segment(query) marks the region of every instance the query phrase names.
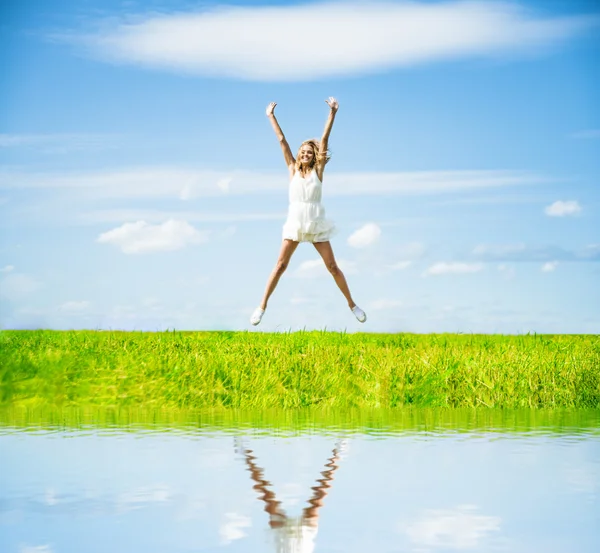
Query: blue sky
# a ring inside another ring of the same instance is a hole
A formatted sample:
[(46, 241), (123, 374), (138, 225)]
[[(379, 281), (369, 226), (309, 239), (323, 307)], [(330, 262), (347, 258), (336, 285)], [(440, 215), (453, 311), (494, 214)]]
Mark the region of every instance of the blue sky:
[[(0, 328), (180, 329), (291, 330), (302, 328), (376, 332), (599, 333), (600, 314), (600, 114), (597, 94), (600, 12), (595, 2), (281, 2), (277, 3), (40, 1), (3, 3), (0, 20), (0, 60), (4, 69), (0, 100)], [(277, 101), (276, 115), (294, 152), (305, 138), (321, 135), (328, 111), (325, 99), (334, 95), (341, 104), (329, 142), (333, 155), (324, 177), (323, 202), (339, 231), (331, 244), (356, 302), (368, 313), (368, 323), (358, 324), (311, 244), (300, 245), (272, 298), (261, 325), (255, 329), (248, 321), (278, 256), (287, 206), (287, 169), (264, 110), (269, 102)]]

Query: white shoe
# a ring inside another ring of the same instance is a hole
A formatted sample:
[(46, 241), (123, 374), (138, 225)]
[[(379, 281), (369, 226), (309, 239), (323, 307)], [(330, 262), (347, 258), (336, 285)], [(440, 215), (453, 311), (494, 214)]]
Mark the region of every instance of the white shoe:
[(239, 455), (243, 455), (245, 453), (246, 447), (243, 440), (240, 436), (236, 436), (235, 438), (234, 436), (234, 449), (235, 453)]
[(251, 324), (255, 326), (259, 324), (265, 311), (261, 308), (259, 307), (254, 310), (254, 311), (250, 319)]
[(338, 457), (342, 460), (346, 458), (349, 448), (349, 446), (348, 439), (343, 439), (341, 440), (335, 444), (335, 448), (337, 451)]
[(357, 306), (356, 306), (352, 309), (352, 311), (359, 322), (363, 323), (366, 321), (367, 317), (364, 311)]

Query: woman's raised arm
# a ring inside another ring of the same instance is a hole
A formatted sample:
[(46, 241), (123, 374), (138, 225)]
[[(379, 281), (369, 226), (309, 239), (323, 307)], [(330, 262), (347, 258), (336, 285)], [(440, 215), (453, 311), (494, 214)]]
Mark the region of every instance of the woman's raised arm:
[(291, 164), (295, 164), (295, 160), (293, 156), (290, 148), (280, 127), (274, 114), (274, 109), (277, 104), (275, 102), (271, 102), (266, 109), (266, 114), (270, 121), (276, 134), (281, 146), (284, 156), (286, 164), (289, 169)]
[(337, 100), (333, 97), (329, 97), (326, 101), (330, 108), (330, 112), (326, 122), (324, 131), (320, 143), (320, 149), (317, 156), (317, 170), (319, 178), (322, 180), (322, 176), (327, 157), (329, 136), (332, 128), (336, 113), (339, 107)]

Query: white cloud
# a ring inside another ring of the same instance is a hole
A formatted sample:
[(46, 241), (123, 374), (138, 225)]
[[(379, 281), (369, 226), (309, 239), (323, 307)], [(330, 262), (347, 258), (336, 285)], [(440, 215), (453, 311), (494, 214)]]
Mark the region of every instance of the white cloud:
[(480, 263), (468, 263), (454, 262), (450, 263), (444, 262), (438, 262), (428, 268), (423, 274), (424, 276), (450, 274), (463, 274), (479, 272), (483, 269), (483, 265)]
[[(72, 42), (104, 60), (185, 73), (260, 81), (301, 81), (369, 73), (436, 61), (478, 56), (497, 57), (505, 52), (513, 56), (521, 51), (528, 56), (536, 49), (568, 38), (596, 24), (596, 17), (579, 16), (548, 18), (536, 17), (529, 11), (509, 2), (450, 2), (440, 3), (340, 1), (287, 6), (220, 6), (202, 11), (184, 13), (140, 15), (118, 23), (107, 21), (98, 32), (80, 36), (64, 34), (53, 38)], [(290, 40), (289, 21), (298, 29), (310, 28), (319, 41)]]
[(582, 249), (576, 252), (575, 256), (580, 259), (591, 260), (600, 260), (600, 244), (589, 244)]
[[(556, 246), (528, 246), (524, 244), (486, 245), (482, 244), (475, 247), (472, 252), (479, 260), (486, 261), (494, 261), (503, 262), (507, 261), (516, 262), (541, 262), (550, 261), (558, 259), (563, 260), (575, 260), (580, 257), (583, 257), (583, 253), (568, 251)], [(587, 253), (594, 254), (589, 249)], [(593, 259), (593, 254), (588, 259)]]
[(346, 274), (355, 274), (358, 272), (356, 263), (348, 260), (342, 259), (337, 259), (337, 263), (341, 270)]
[(113, 135), (85, 134), (0, 134), (0, 148), (32, 147), (47, 153), (63, 153), (81, 150), (91, 150), (117, 147), (120, 137)]
[(52, 553), (53, 550), (49, 544), (39, 545), (35, 546), (29, 545), (20, 545), (19, 553)]
[(184, 201), (188, 200), (192, 198), (192, 191), (191, 187), (189, 183), (186, 183), (181, 190), (180, 195), (179, 193), (179, 198)]
[(0, 269), (0, 273), (8, 273), (13, 271), (15, 267), (12, 265), (6, 265), (4, 268)]
[(29, 296), (40, 289), (42, 285), (37, 279), (27, 274), (11, 272), (0, 281), (0, 298), (7, 299), (10, 301), (15, 301), (23, 299)]
[(251, 519), (246, 516), (233, 513), (226, 513), (225, 516), (226, 521), (219, 526), (220, 545), (227, 545), (233, 541), (244, 537), (248, 534), (242, 529), (251, 527)]
[(550, 216), (564, 216), (577, 214), (581, 211), (581, 207), (577, 201), (557, 201), (544, 209), (545, 213)]
[(157, 310), (161, 308), (161, 302), (159, 299), (152, 297), (146, 297), (141, 300), (141, 305), (146, 308), (148, 308), (151, 310)]
[(575, 132), (570, 135), (570, 138), (577, 139), (595, 139), (600, 138), (600, 129), (588, 129)]
[(542, 265), (541, 270), (543, 272), (551, 272), (555, 271), (556, 267), (558, 266), (558, 262), (557, 261), (553, 261), (551, 262), (547, 262)]
[(57, 497), (56, 490), (52, 488), (48, 488), (45, 490), (44, 499), (44, 503), (49, 506), (53, 506), (58, 504), (59, 503), (59, 499)]
[(119, 304), (114, 306), (108, 311), (107, 316), (108, 320), (114, 321), (118, 321), (120, 323), (137, 319), (139, 316), (140, 312), (139, 308), (132, 305), (123, 305)]
[(19, 307), (16, 305), (10, 306), (6, 309), (0, 309), (0, 328), (7, 329), (16, 329), (29, 330), (53, 328), (47, 312), (47, 310), (28, 306)]
[(301, 263), (299, 267), (295, 270), (294, 275), (295, 276), (303, 278), (313, 278), (319, 276), (324, 276), (327, 272), (326, 268), (322, 260), (318, 259), (308, 260)]
[(217, 186), (221, 191), (225, 193), (229, 193), (230, 187), (230, 185), (233, 179), (231, 178), (222, 178), (217, 182)]
[(478, 255), (493, 255), (497, 257), (500, 256), (512, 255), (516, 253), (521, 253), (527, 250), (527, 246), (522, 243), (518, 244), (498, 245), (491, 245), (481, 244), (476, 246), (472, 251), (473, 254)]
[(454, 205), (489, 205), (518, 204), (537, 204), (545, 199), (545, 192), (536, 191), (532, 191), (526, 194), (522, 190), (514, 193), (503, 192), (499, 194), (486, 193), (485, 195), (471, 195), (467, 197), (451, 198), (447, 198), (433, 203), (433, 205), (439, 205), (443, 206)]
[(499, 272), (503, 274), (507, 279), (511, 279), (515, 276), (516, 272), (513, 266), (512, 266), (505, 264), (500, 264), (497, 268)]
[(236, 234), (237, 230), (237, 226), (228, 226), (227, 228), (222, 231), (221, 236), (223, 238), (228, 238)]
[[(108, 171), (53, 173), (43, 173), (0, 171), (0, 189), (28, 189), (33, 188), (56, 189), (71, 189), (92, 198), (145, 198), (170, 197), (183, 199), (197, 197), (217, 196), (223, 194), (216, 183), (227, 175), (217, 171), (154, 166)], [(275, 187), (275, 177), (279, 176), (276, 184), (281, 188), (281, 175), (254, 174), (254, 180), (251, 173), (250, 180), (243, 181), (250, 191), (255, 191), (255, 185), (259, 188)], [(261, 178), (267, 178), (266, 182), (261, 183), (257, 182)]]
[(393, 271), (399, 270), (403, 270), (409, 267), (412, 263), (412, 261), (400, 261), (389, 266), (389, 269)]
[[(119, 198), (155, 198), (168, 197), (186, 200), (203, 197), (212, 197), (222, 195), (225, 181), (229, 195), (243, 195), (271, 193), (281, 194), (284, 189), (285, 177), (281, 172), (227, 171), (200, 170), (172, 167), (148, 166), (124, 170), (80, 173), (41, 173), (10, 171), (0, 171), (0, 189), (70, 189), (78, 194), (90, 199)], [(470, 190), (512, 186), (524, 186), (552, 182), (550, 178), (534, 173), (523, 171), (487, 170), (437, 171), (370, 173), (327, 173), (326, 197), (388, 194), (409, 195), (420, 195), (450, 193)]]
[(385, 310), (389, 310), (396, 309), (403, 306), (403, 302), (399, 300), (382, 299), (378, 299), (373, 301), (369, 303), (369, 309), (374, 311)]
[(381, 229), (376, 223), (368, 223), (357, 230), (348, 238), (347, 242), (351, 247), (358, 248), (364, 248), (376, 242), (379, 238), (381, 234)]
[(286, 213), (283, 211), (279, 213), (221, 213), (217, 212), (207, 213), (195, 211), (165, 211), (154, 209), (111, 209), (109, 210), (98, 210), (79, 213), (75, 220), (81, 224), (118, 223), (134, 220), (143, 220), (147, 222), (154, 223), (176, 218), (194, 222), (213, 223), (242, 222), (276, 220), (285, 220)]
[[(313, 278), (329, 276), (329, 272), (326, 267), (322, 259), (316, 259), (312, 260), (303, 261), (298, 268), (294, 271), (293, 276), (300, 278)], [(342, 259), (337, 259), (336, 262), (344, 274), (354, 274), (357, 272), (356, 263)]]
[(423, 244), (418, 242), (411, 242), (399, 246), (395, 246), (393, 250), (386, 255), (388, 259), (391, 258), (395, 258), (399, 260), (391, 264), (385, 263), (382, 265), (382, 269), (378, 270), (376, 274), (384, 274), (390, 271), (403, 271), (413, 265), (414, 261), (424, 256), (425, 252), (425, 248)]
[[(203, 194), (201, 193), (203, 192), (202, 188), (197, 186), (198, 182), (194, 182), (194, 179), (190, 179), (187, 183), (185, 183), (179, 195), (179, 199), (186, 201)], [(228, 194), (230, 190), (230, 185), (233, 179), (230, 177), (224, 177), (217, 180), (216, 187), (224, 193)]]
[(484, 540), (489, 534), (500, 530), (501, 518), (475, 514), (475, 507), (465, 505), (449, 510), (429, 510), (425, 516), (408, 524), (404, 531), (412, 542), (422, 547), (446, 549), (474, 549), (482, 546)]
[(425, 247), (422, 243), (416, 242), (411, 242), (400, 246), (396, 249), (396, 253), (401, 257), (408, 259), (415, 259), (423, 256), (425, 252)]
[(60, 311), (73, 312), (79, 312), (87, 310), (91, 304), (89, 301), (67, 301), (60, 306)]
[(116, 500), (116, 504), (118, 512), (124, 512), (134, 510), (155, 503), (163, 503), (172, 500), (172, 494), (169, 488), (165, 485), (157, 485), (155, 486), (143, 487), (130, 491), (125, 492), (119, 495)]
[(332, 196), (396, 194), (403, 195), (421, 195), (447, 193), (486, 188), (530, 185), (548, 182), (552, 179), (531, 172), (519, 171), (492, 170), (486, 171), (432, 171), (410, 172), (370, 173), (342, 173), (328, 174), (327, 195)]
[(131, 254), (178, 250), (183, 248), (190, 244), (202, 243), (208, 241), (208, 231), (200, 232), (185, 221), (171, 219), (159, 225), (152, 225), (144, 221), (138, 221), (134, 223), (126, 223), (121, 226), (101, 234), (96, 241), (100, 243), (110, 243), (120, 247), (124, 253)]

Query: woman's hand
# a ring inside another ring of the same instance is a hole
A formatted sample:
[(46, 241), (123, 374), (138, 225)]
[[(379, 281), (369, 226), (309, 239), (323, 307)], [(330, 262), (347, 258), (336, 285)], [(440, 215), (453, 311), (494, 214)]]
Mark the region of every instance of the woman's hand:
[(330, 108), (333, 113), (336, 113), (339, 107), (339, 105), (337, 101), (334, 97), (329, 97), (329, 99), (324, 101), (330, 106)]
[(273, 115), (274, 113), (275, 106), (277, 105), (276, 102), (272, 102), (267, 106), (266, 111), (266, 115), (269, 116)]

